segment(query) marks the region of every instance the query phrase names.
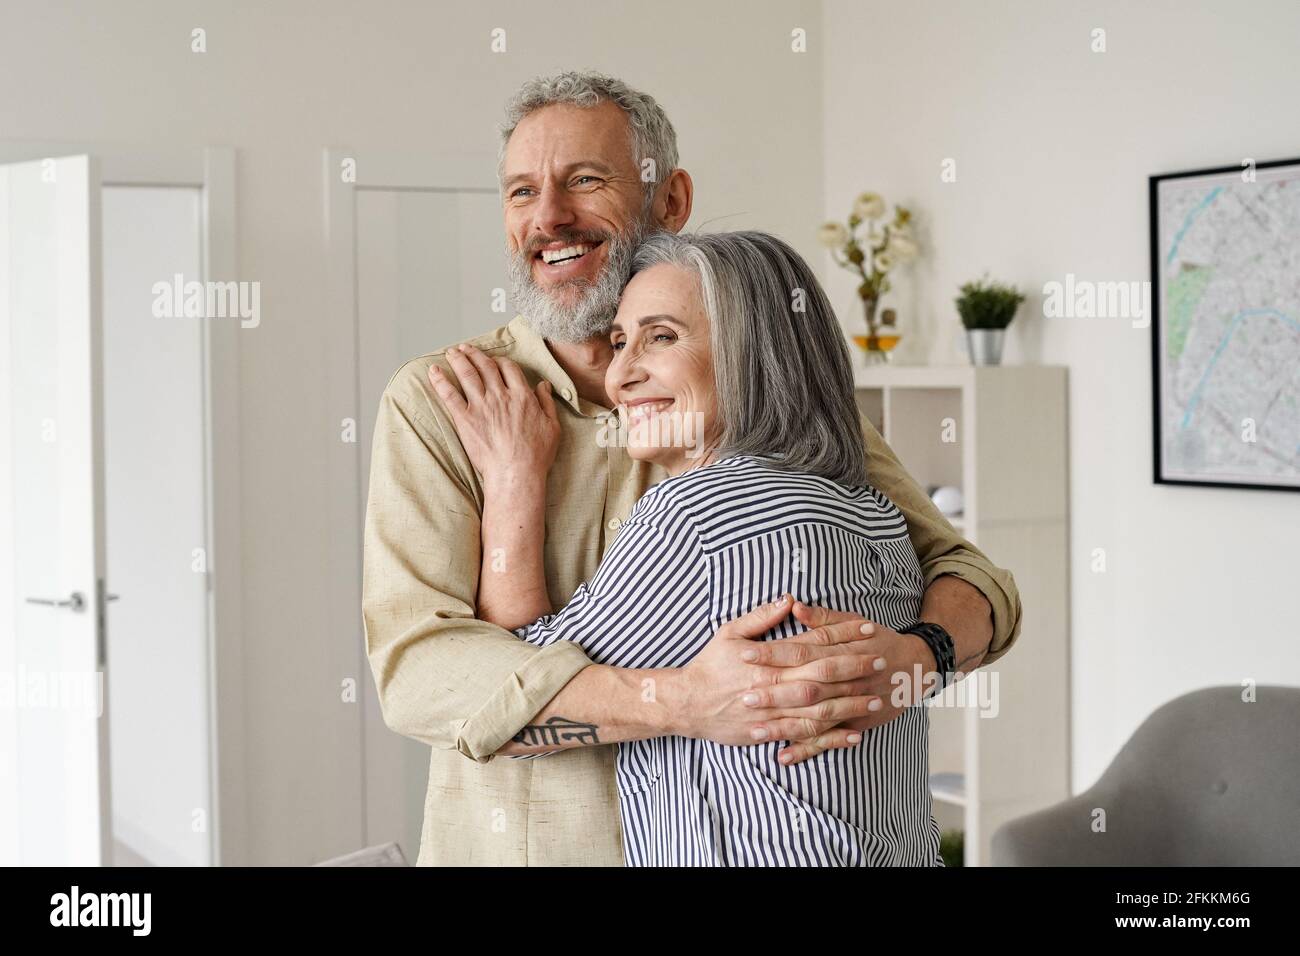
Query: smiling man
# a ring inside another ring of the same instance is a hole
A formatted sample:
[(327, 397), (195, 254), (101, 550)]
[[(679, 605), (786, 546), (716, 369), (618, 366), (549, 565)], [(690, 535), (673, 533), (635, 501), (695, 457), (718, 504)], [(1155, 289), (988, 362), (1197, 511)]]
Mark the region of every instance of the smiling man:
[[(516, 521), (544, 523), (546, 584), (550, 603), (558, 608), (591, 576), (638, 498), (664, 474), (607, 440), (611, 417), (603, 380), (613, 354), (608, 333), (637, 242), (650, 230), (681, 231), (690, 216), (694, 185), (678, 162), (674, 128), (654, 99), (598, 73), (567, 73), (528, 82), (508, 105), (499, 171), (516, 319), (472, 342), (482, 355), (453, 348), (414, 358), (395, 373), (382, 396), (375, 432), (365, 539), (364, 615), (367, 646), (385, 720), (392, 729), (432, 746), (419, 864), (619, 865), (622, 858), (612, 743), (673, 734), (730, 743), (789, 738), (796, 760), (854, 742), (851, 733), (895, 719), (890, 680), (895, 673), (969, 671), (1006, 653), (1019, 631), (1020, 603), (1012, 578), (951, 529), (870, 425), (865, 423), (870, 482), (901, 508), (927, 582), (919, 631), (904, 634), (844, 616), (798, 607), (799, 620), (821, 626), (782, 642), (755, 642), (792, 609), (767, 605), (723, 627), (701, 654), (682, 668), (636, 669), (596, 665), (572, 642), (536, 647), (476, 617), (479, 577), (511, 554), (483, 554), (479, 538), (486, 491), (428, 378), (431, 366), (473, 388), (475, 364), (509, 357), (533, 385), (547, 382), (558, 412), (561, 439), (549, 470), (523, 443), (490, 499), (511, 501), (511, 494), (543, 481), (547, 494), (513, 497), (549, 502), (540, 513), (518, 513)], [(537, 740), (560, 752), (541, 761), (497, 758), (538, 752)], [(502, 417), (493, 444), (509, 440), (512, 422)], [(881, 673), (869, 665), (882, 654), (889, 666)]]

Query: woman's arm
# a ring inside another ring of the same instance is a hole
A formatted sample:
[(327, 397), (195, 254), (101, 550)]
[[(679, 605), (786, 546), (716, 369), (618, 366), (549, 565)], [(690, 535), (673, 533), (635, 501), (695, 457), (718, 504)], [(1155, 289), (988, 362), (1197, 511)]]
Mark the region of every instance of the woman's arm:
[[(478, 619), (509, 629), (524, 626), (551, 612), (543, 564), (545, 525), (546, 479), (556, 453), (560, 428), (548, 381), (541, 381), (535, 389), (529, 386), (519, 366), (508, 359), (494, 359), (468, 346), (457, 346), (447, 351), (447, 359), (465, 392), (464, 397), (435, 365), (430, 368), (430, 381), (450, 413), (468, 457), (481, 476), (484, 500), (481, 522), (482, 556), (477, 602)], [(506, 449), (483, 438), (493, 433), (510, 435), (513, 440)], [(472, 401), (479, 428), (463, 428)]]
[[(602, 687), (604, 706), (624, 716), (619, 732), (610, 732), (598, 718), (575, 722), (558, 695), (496, 753), (509, 756), (535, 756), (577, 746), (619, 742), (672, 732), (672, 691), (659, 685), (671, 683), (671, 644), (694, 639), (690, 631), (708, 627), (708, 577), (696, 532), (689, 521), (672, 522), (667, 530), (643, 520), (637, 507), (622, 528), (591, 581), (581, 584), (564, 608), (515, 631), (528, 643), (543, 647), (563, 641), (579, 645), (595, 663), (576, 677)], [(640, 719), (629, 721), (628, 716), (640, 714)]]
[(553, 611), (546, 587), (543, 558), (545, 526), (546, 475), (508, 473), (484, 482), (484, 507), (481, 526), (482, 558), (477, 604), (480, 619), (511, 630), (530, 624)]

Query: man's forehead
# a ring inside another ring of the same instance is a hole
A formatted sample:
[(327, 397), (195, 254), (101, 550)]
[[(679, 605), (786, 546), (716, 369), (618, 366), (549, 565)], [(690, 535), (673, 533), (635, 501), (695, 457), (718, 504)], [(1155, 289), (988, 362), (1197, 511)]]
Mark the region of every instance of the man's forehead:
[(630, 130), (626, 114), (614, 102), (604, 101), (594, 107), (580, 107), (569, 104), (552, 104), (527, 115), (517, 125), (506, 146), (504, 172), (508, 176), (530, 171), (530, 167), (541, 161), (548, 165), (569, 165), (589, 161), (602, 163), (610, 167), (626, 165), (632, 162), (629, 147)]

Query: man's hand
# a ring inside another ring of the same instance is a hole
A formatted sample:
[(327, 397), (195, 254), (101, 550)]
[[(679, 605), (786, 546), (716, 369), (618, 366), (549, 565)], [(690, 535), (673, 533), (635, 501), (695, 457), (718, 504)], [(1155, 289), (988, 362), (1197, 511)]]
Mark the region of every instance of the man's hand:
[(804, 742), (807, 752), (784, 749), (793, 764), (828, 749), (851, 747), (861, 742), (860, 730), (850, 726), (836, 727), (846, 721), (859, 721), (870, 727), (887, 707), (889, 662), (885, 657), (892, 643), (871, 641), (879, 627), (846, 614), (833, 621), (828, 617), (811, 631), (778, 641), (754, 641), (785, 620), (797, 603), (788, 595), (724, 625), (700, 654), (670, 678), (660, 697), (672, 715), (669, 733), (734, 745), (754, 744), (767, 740), (790, 739)]

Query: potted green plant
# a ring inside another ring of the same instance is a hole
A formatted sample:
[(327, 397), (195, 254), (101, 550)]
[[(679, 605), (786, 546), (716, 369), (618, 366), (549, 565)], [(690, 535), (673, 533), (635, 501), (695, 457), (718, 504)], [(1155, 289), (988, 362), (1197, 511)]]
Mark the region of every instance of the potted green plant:
[(964, 867), (964, 831), (955, 829), (941, 831), (940, 853), (946, 867)]
[(990, 280), (987, 275), (981, 279), (968, 282), (960, 287), (960, 294), (955, 301), (962, 323), (966, 330), (969, 353), (973, 365), (995, 366), (1000, 364), (1005, 332), (1026, 296), (1012, 285)]

